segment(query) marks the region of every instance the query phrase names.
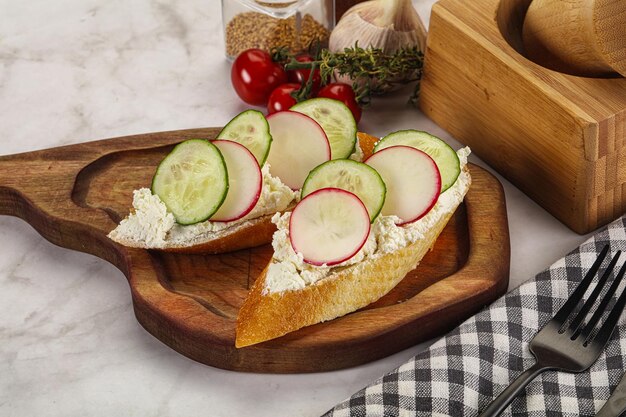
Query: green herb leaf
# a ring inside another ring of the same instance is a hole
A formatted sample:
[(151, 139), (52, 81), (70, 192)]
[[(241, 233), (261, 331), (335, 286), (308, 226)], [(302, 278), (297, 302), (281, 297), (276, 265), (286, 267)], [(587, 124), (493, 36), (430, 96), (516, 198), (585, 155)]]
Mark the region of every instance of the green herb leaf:
[(332, 79), (334, 74), (347, 75), (353, 80), (353, 87), (357, 100), (361, 106), (367, 106), (370, 102), (372, 96), (384, 94), (396, 85), (418, 82), (409, 100), (411, 104), (416, 104), (419, 91), (419, 81), (422, 77), (423, 65), (423, 53), (416, 47), (402, 48), (391, 54), (385, 54), (382, 49), (373, 47), (363, 48), (357, 44), (353, 47), (345, 48), (343, 52), (332, 52), (325, 48), (320, 51), (316, 60), (312, 62), (299, 62), (294, 59), (289, 60), (285, 66), (286, 69), (305, 68), (309, 69), (319, 67), (323, 82)]

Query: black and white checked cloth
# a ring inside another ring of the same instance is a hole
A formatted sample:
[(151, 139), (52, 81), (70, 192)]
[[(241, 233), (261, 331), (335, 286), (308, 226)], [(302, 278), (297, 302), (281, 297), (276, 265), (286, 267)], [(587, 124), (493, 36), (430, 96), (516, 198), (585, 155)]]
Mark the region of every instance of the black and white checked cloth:
[[(486, 309), (466, 321), (428, 349), (355, 394), (326, 413), (324, 417), (397, 416), (476, 416), (519, 374), (535, 362), (527, 345), (540, 328), (551, 319), (580, 281), (606, 243), (610, 245), (609, 255), (618, 250), (626, 251), (626, 215), (598, 232), (578, 248), (555, 263), (548, 269), (496, 301)], [(526, 416), (593, 416), (601, 407), (620, 380), (626, 364), (626, 312), (605, 351), (588, 371), (577, 374), (549, 371), (542, 374), (527, 386), (524, 394), (515, 399), (503, 415)], [(606, 257), (603, 267), (607, 265), (610, 256)]]

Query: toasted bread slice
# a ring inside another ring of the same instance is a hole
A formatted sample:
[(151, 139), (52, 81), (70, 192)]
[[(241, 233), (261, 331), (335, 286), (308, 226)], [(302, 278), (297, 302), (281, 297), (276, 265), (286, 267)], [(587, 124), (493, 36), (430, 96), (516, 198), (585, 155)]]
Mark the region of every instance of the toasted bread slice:
[(395, 287), (409, 271), (413, 270), (432, 246), (465, 196), (471, 181), (467, 166), (464, 166), (460, 178), (464, 179), (452, 192), (448, 209), (433, 214), (433, 222), (420, 239), (398, 250), (365, 259), (359, 263), (332, 270), (330, 274), (320, 280), (299, 289), (273, 292), (267, 290), (267, 275), (270, 265), (279, 261), (273, 259), (254, 283), (238, 315), (236, 331), (236, 347), (244, 347), (282, 336), (303, 327), (337, 318), (366, 306), (379, 299)]
[(170, 252), (217, 254), (261, 245), (270, 242), (276, 227), (271, 222), (272, 216), (277, 212), (289, 211), (295, 205), (297, 194), (269, 172), (269, 165), (262, 167), (262, 189), (256, 205), (245, 217), (229, 222), (220, 222), (208, 220), (189, 225), (183, 225), (176, 223), (175, 217), (167, 208), (164, 202), (147, 187), (133, 191), (133, 209), (107, 237), (125, 246), (146, 249), (152, 249)]
[(116, 242), (128, 247), (159, 250), (169, 252), (217, 254), (261, 245), (270, 242), (276, 227), (270, 220), (276, 212), (290, 211), (295, 204), (297, 193), (291, 190), (276, 177), (272, 177), (267, 166), (264, 167), (263, 186), (260, 199), (256, 207), (244, 218), (227, 223), (206, 221), (190, 225), (177, 224), (174, 217), (162, 201), (146, 187), (133, 192), (133, 211), (107, 236)]

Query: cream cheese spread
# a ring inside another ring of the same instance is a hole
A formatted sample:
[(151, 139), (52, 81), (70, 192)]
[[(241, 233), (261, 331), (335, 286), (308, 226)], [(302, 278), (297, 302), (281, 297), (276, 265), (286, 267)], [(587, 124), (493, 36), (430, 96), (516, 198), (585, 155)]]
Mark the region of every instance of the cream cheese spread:
[(262, 169), (263, 182), (261, 194), (255, 207), (243, 218), (229, 222), (213, 222), (209, 220), (191, 225), (179, 225), (160, 198), (152, 193), (150, 189), (144, 187), (133, 192), (133, 211), (128, 217), (121, 221), (117, 228), (108, 234), (110, 238), (117, 241), (133, 241), (149, 248), (164, 248), (170, 246), (190, 246), (214, 237), (234, 226), (239, 225), (265, 215), (284, 210), (295, 200), (297, 194), (269, 172), (269, 165), (265, 164)]
[(282, 214), (276, 213), (271, 220), (278, 226), (272, 242), (274, 252), (273, 260), (268, 269), (263, 292), (268, 294), (301, 289), (326, 277), (339, 268), (355, 264), (370, 259), (374, 259), (388, 253), (394, 252), (411, 244), (424, 237), (425, 233), (430, 229), (445, 215), (455, 210), (464, 197), (471, 182), (470, 176), (465, 167), (471, 150), (466, 146), (457, 152), (461, 166), (461, 173), (455, 182), (450, 188), (440, 195), (435, 205), (424, 217), (412, 223), (402, 226), (397, 225), (400, 219), (395, 216), (379, 216), (372, 225), (367, 241), (357, 254), (340, 264), (329, 267), (324, 265), (316, 266), (304, 262), (302, 255), (294, 252), (289, 239), (289, 226), (290, 212)]
[(354, 152), (349, 156), (349, 159), (359, 162), (363, 162), (364, 153), (362, 149), (361, 148), (359, 140), (357, 136)]

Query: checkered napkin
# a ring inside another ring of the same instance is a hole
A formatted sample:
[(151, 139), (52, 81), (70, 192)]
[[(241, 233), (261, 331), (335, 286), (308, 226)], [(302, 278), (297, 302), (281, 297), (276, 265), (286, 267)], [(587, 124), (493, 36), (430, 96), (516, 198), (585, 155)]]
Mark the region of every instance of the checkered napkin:
[[(401, 366), (350, 397), (325, 414), (329, 417), (360, 416), (475, 416), (483, 409), (520, 374), (535, 362), (528, 348), (528, 344), (538, 330), (550, 320), (584, 276), (605, 244), (610, 244), (610, 251), (600, 271), (607, 265), (611, 254), (619, 250), (626, 251), (626, 215), (601, 230), (577, 249), (555, 263), (548, 269), (496, 301), (490, 306), (465, 322), (429, 348)], [(626, 366), (626, 313), (605, 350), (590, 370), (578, 374), (550, 371), (543, 373), (528, 385), (524, 393), (515, 400), (503, 415), (526, 416), (594, 416), (619, 382)], [(618, 262), (615, 272), (622, 265), (623, 259)]]

